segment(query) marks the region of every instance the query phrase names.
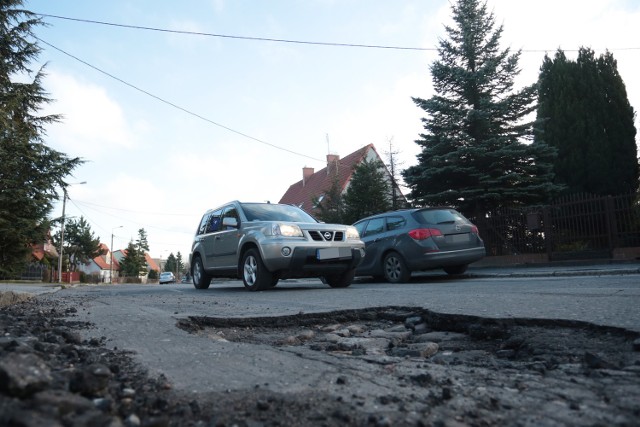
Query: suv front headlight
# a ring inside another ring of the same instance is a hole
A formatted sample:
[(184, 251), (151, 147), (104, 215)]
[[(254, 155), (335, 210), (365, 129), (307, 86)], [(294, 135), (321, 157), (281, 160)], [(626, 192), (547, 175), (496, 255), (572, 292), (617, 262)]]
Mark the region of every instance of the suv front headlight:
[(347, 236), (347, 240), (359, 240), (360, 238), (359, 234), (356, 228), (352, 226), (348, 226), (346, 236)]
[(271, 234), (274, 236), (293, 237), (303, 237), (303, 233), (299, 226), (292, 224), (272, 224)]

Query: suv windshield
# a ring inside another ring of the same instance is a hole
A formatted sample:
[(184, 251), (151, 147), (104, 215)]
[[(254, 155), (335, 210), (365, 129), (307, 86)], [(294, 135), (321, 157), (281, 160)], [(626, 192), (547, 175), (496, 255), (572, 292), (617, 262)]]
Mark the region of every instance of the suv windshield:
[(316, 223), (317, 221), (311, 216), (302, 210), (294, 206), (273, 204), (253, 203), (243, 203), (242, 207), (248, 221), (278, 221), (297, 222)]

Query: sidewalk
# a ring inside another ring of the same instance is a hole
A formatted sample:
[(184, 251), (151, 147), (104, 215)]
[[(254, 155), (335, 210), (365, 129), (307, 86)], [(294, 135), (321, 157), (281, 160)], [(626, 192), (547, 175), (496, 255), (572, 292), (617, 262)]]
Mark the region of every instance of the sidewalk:
[(569, 276), (588, 275), (592, 276), (640, 274), (640, 261), (588, 260), (590, 261), (568, 261), (545, 263), (508, 265), (500, 266), (476, 266), (471, 265), (466, 273), (473, 277), (534, 277), (557, 276)]

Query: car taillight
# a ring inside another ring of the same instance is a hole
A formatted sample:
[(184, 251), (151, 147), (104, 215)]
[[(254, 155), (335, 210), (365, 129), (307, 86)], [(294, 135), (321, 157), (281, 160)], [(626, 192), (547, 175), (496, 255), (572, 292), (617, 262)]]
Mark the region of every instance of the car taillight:
[(429, 238), (429, 237), (442, 236), (442, 233), (437, 229), (427, 229), (421, 228), (423, 229), (416, 229), (412, 230), (408, 233), (410, 237), (414, 239), (415, 240), (423, 240)]
[(479, 231), (477, 227), (478, 226), (472, 225), (471, 229), (471, 233), (475, 234), (479, 234)]

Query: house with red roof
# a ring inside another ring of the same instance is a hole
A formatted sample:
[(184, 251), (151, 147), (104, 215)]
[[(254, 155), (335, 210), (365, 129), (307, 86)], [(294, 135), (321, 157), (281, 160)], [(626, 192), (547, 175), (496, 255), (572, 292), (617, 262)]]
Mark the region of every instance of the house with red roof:
[[(103, 243), (100, 243), (100, 248), (103, 254), (94, 258), (85, 264), (81, 264), (78, 268), (78, 270), (83, 272), (88, 275), (97, 275), (100, 282), (109, 283), (111, 282), (111, 271), (113, 271), (113, 276), (114, 280), (118, 276), (119, 265), (118, 261), (114, 256), (112, 259), (112, 254), (107, 245)], [(113, 259), (113, 264), (110, 263)]]
[[(316, 215), (316, 207), (313, 200), (321, 200), (331, 186), (336, 177), (342, 194), (346, 192), (355, 169), (362, 161), (380, 161), (383, 165), (384, 163), (372, 143), (342, 158), (336, 154), (327, 154), (327, 167), (317, 171), (310, 167), (302, 167), (302, 180), (291, 185), (282, 197), (278, 203), (296, 205), (312, 215)], [(407, 201), (389, 170), (385, 167), (386, 176), (390, 185), (395, 191), (396, 196), (407, 205)]]

